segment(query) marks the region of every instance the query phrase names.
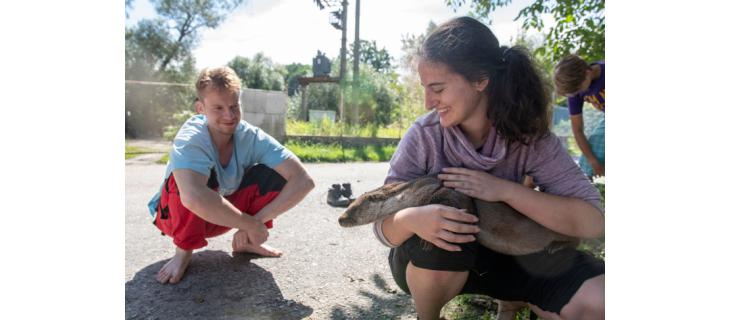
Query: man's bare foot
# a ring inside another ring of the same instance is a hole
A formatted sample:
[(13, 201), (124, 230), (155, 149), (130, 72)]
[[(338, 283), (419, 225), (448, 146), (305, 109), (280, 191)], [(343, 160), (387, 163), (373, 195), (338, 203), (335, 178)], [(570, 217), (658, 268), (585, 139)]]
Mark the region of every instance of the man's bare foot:
[(278, 257), (282, 256), (283, 252), (277, 249), (268, 246), (263, 244), (259, 246), (255, 246), (250, 244), (248, 244), (242, 247), (238, 247), (234, 241), (233, 247), (233, 251), (241, 253), (246, 252), (252, 253), (267, 257)]
[(176, 247), (176, 252), (174, 256), (162, 267), (158, 273), (156, 279), (161, 283), (168, 283), (174, 284), (179, 282), (183, 276), (190, 261), (192, 256), (192, 250), (184, 250)]

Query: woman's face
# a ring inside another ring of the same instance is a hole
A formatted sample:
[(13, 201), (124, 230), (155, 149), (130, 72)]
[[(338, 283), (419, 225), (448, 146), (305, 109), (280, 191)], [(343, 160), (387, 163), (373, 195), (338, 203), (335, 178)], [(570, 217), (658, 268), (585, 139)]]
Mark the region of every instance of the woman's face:
[(425, 90), (425, 106), (427, 110), (436, 109), (439, 115), (441, 127), (450, 127), (461, 124), (470, 119), (486, 121), (486, 98), (483, 93), (489, 80), (470, 82), (462, 76), (454, 72), (446, 65), (442, 63), (421, 60), (418, 64), (418, 72), (421, 80), (421, 84)]

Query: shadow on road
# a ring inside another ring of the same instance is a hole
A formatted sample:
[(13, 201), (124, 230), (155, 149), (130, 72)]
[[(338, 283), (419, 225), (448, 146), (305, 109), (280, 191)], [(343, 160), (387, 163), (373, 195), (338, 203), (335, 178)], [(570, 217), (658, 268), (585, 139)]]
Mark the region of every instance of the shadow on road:
[(347, 306), (347, 311), (341, 307), (335, 307), (330, 316), (331, 319), (394, 319), (405, 314), (409, 314), (414, 312), (410, 296), (404, 293), (400, 289), (394, 288), (389, 288), (385, 280), (378, 274), (373, 274), (371, 280), (379, 290), (381, 292), (370, 292), (360, 289), (359, 294), (367, 298), (371, 301), (370, 305), (367, 309), (359, 306), (351, 305)]
[(185, 276), (180, 283), (173, 285), (168, 284), (162, 285), (155, 280), (155, 275), (167, 260), (157, 262), (140, 270), (125, 286), (125, 318), (130, 319), (187, 319), (192, 318), (211, 319), (302, 319), (312, 314), (312, 308), (297, 302), (283, 298), (282, 294), (271, 273), (251, 262), (252, 255), (232, 255), (219, 250), (206, 250), (194, 254)]

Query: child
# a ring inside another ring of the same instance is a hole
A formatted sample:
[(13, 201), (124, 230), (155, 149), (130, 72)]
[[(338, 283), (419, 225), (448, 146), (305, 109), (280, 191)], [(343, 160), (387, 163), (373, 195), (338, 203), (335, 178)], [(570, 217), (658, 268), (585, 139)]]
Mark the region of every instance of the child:
[(199, 114), (186, 121), (175, 137), (162, 187), (149, 203), (149, 209), (154, 218), (154, 224), (165, 234), (173, 238), (176, 254), (158, 271), (157, 280), (162, 283), (178, 283), (183, 276), (194, 250), (204, 247), (208, 243), (205, 239), (223, 234), (233, 228), (238, 229), (233, 237), (232, 247), (234, 252), (250, 252), (266, 256), (279, 257), (282, 253), (276, 249), (263, 245), (268, 236), (268, 228), (272, 228), (272, 220), (297, 204), (314, 187), (314, 183), (296, 156), (260, 129), (242, 120), (239, 99), (241, 81), (231, 68), (222, 67), (202, 70), (196, 82), (197, 100), (194, 105)]
[(576, 55), (568, 55), (559, 62), (555, 69), (555, 83), (558, 94), (567, 96), (572, 129), (576, 142), (582, 153), (579, 163), (581, 168), (588, 177), (605, 176), (605, 128), (603, 119), (587, 139), (584, 132), (582, 109), (584, 102), (590, 102), (598, 111), (605, 112), (605, 63), (601, 61), (589, 64)]
[[(604, 220), (599, 194), (569, 156), (557, 137), (548, 130), (548, 93), (525, 49), (500, 47), (497, 39), (485, 25), (470, 17), (460, 17), (442, 24), (427, 37), (418, 55), (418, 72), (425, 91), (426, 108), (433, 111), (418, 119), (406, 133), (391, 160), (386, 183), (409, 180), (429, 174), (438, 173), (444, 184), (472, 197), (488, 201), (503, 201), (543, 226), (563, 234), (583, 238), (599, 237), (603, 232)], [(475, 216), (441, 204), (404, 209), (374, 224), (375, 233), (379, 240), (390, 247), (389, 264), (396, 283), (412, 296), (420, 319), (437, 319), (443, 305), (459, 293), (480, 293), (502, 300), (527, 302), (533, 311), (543, 318), (604, 319), (604, 262), (571, 248), (551, 253), (545, 251), (523, 256), (507, 256), (478, 245), (473, 234), (478, 232)], [(527, 174), (546, 192), (536, 191), (521, 184)], [(435, 245), (432, 250), (424, 250), (420, 243), (422, 239)]]

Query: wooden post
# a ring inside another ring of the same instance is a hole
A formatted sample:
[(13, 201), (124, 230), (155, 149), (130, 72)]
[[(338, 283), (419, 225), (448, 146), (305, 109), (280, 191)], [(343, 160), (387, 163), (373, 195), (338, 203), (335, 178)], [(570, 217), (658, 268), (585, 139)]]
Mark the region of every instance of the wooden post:
[(302, 85), (301, 88), (302, 89), (301, 94), (301, 100), (300, 115), (300, 119), (304, 121), (308, 121), (308, 114), (307, 99), (307, 95), (306, 91), (307, 85)]
[(340, 85), (340, 95), (339, 104), (340, 120), (343, 124), (345, 120), (344, 105), (344, 89), (342, 85)]

